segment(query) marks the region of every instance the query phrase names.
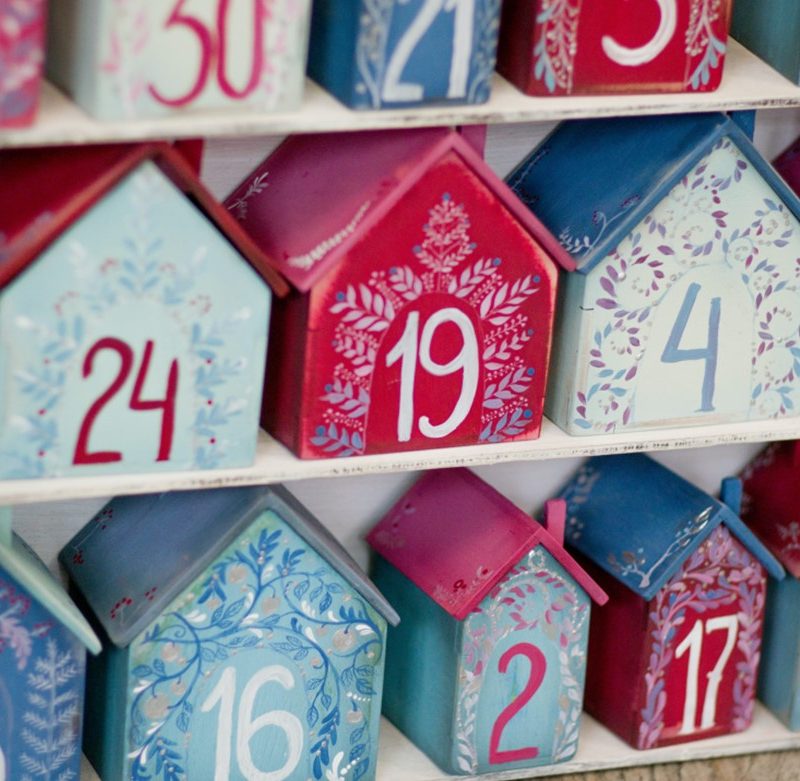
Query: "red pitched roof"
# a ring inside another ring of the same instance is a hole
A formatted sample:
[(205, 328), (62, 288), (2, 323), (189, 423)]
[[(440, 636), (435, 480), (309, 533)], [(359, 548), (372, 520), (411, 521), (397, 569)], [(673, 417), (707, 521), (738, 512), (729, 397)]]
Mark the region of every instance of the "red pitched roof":
[(0, 169), (3, 185), (0, 189), (0, 289), (8, 284), (40, 255), (42, 251), (78, 218), (96, 203), (125, 176), (144, 161), (151, 160), (193, 201), (261, 275), (279, 296), (289, 291), (286, 283), (275, 270), (273, 262), (253, 241), (201, 183), (191, 167), (179, 153), (166, 143), (130, 144), (0, 151)]
[(602, 605), (608, 597), (547, 530), (468, 469), (449, 469), (427, 472), (372, 530), (367, 538), (374, 549), (456, 619), (463, 620), (523, 556), (540, 544), (559, 562), (592, 599)]
[(276, 262), (280, 271), (301, 291), (305, 292), (344, 257), (355, 242), (387, 214), (398, 200), (446, 154), (455, 152), (551, 257), (566, 269), (575, 269), (575, 262), (552, 235), (483, 160), (470, 143), (459, 133), (442, 127), (436, 128), (290, 136), (234, 190), (225, 202), (253, 238)]

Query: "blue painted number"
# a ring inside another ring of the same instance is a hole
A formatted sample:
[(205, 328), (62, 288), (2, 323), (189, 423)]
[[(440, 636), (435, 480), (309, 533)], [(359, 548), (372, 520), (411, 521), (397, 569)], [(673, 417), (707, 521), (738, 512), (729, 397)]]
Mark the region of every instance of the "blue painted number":
[(714, 410), (713, 401), (715, 386), (715, 378), (718, 359), (720, 318), (721, 314), (721, 301), (719, 297), (712, 298), (708, 322), (708, 339), (706, 347), (685, 349), (680, 347), (688, 321), (702, 286), (693, 282), (688, 288), (683, 302), (661, 358), (663, 363), (676, 363), (686, 361), (705, 361), (705, 369), (702, 388), (701, 406), (699, 412), (709, 412)]

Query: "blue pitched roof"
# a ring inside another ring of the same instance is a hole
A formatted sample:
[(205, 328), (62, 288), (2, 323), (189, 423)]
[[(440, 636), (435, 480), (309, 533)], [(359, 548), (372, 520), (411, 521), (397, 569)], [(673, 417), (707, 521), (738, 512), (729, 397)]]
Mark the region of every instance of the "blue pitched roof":
[(800, 217), (800, 201), (757, 151), (738, 125), (723, 113), (611, 118), (563, 122), (507, 177), (507, 183), (572, 255), (581, 273), (588, 273), (655, 207), (721, 136), (729, 136), (795, 216)]
[[(722, 523), (775, 578), (783, 578), (783, 568), (739, 518), (732, 509), (644, 454), (627, 454), (592, 458), (585, 463), (560, 494), (567, 502), (567, 539), (570, 544), (647, 601), (675, 574), (693, 551)], [(726, 485), (725, 496), (736, 504), (734, 486)]]
[[(392, 623), (399, 621), (396, 613), (341, 545), (309, 511), (281, 486), (253, 486), (120, 497), (113, 499), (62, 549), (59, 558), (112, 642), (119, 647), (126, 646), (164, 611), (168, 605), (265, 511), (272, 510), (337, 570), (360, 594)], [(124, 627), (112, 618), (118, 602), (127, 596), (136, 598), (125, 610)]]

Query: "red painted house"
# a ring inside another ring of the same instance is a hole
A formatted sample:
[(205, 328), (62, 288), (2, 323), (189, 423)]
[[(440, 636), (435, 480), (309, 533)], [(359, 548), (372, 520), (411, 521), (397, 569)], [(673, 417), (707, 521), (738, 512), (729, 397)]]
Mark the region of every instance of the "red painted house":
[(458, 132), (436, 129), (291, 137), (249, 175), (225, 203), (296, 289), (277, 307), (264, 410), (264, 426), (301, 457), (345, 456), (538, 437), (551, 337), (558, 264), (574, 267), (566, 253)]

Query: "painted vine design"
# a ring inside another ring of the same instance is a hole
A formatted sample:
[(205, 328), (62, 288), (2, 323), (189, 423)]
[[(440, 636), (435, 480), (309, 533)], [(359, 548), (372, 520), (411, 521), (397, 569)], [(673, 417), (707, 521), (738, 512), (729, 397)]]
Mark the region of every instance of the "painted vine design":
[(736, 606), (739, 629), (736, 646), (742, 657), (736, 667), (736, 677), (733, 687), (733, 731), (745, 730), (752, 722), (757, 672), (760, 659), (760, 643), (765, 597), (765, 577), (759, 563), (722, 527), (718, 527), (691, 555), (680, 570), (656, 595), (650, 615), (650, 645), (648, 651), (649, 664), (645, 677), (645, 703), (640, 715), (639, 748), (646, 749), (656, 745), (663, 731), (666, 702), (665, 679), (667, 670), (674, 657), (678, 629), (684, 624), (688, 612), (702, 614), (724, 605)]
[(19, 433), (13, 446), (4, 452), (4, 465), (0, 475), (7, 478), (31, 478), (60, 472), (71, 455), (63, 453), (58, 411), (69, 378), (78, 375), (87, 344), (87, 325), (105, 318), (123, 303), (152, 301), (170, 313), (178, 324), (189, 329), (193, 364), (187, 367), (193, 379), (195, 402), (193, 426), (195, 468), (211, 468), (219, 465), (225, 456), (225, 426), (246, 407), (246, 401), (234, 395), (223, 395), (229, 384), (243, 372), (245, 359), (222, 357), (228, 332), (235, 326), (236, 314), (225, 320), (211, 319), (212, 299), (194, 290), (195, 282), (207, 263), (205, 247), (198, 247), (190, 261), (181, 269), (164, 256), (162, 240), (154, 235), (153, 216), (170, 190), (159, 173), (144, 166), (132, 177), (129, 193), (130, 217), (119, 257), (97, 257), (93, 249), (76, 239), (69, 243), (65, 260), (74, 270), (81, 289), (67, 290), (52, 304), (50, 320), (16, 317), (16, 327), (35, 334), (39, 347), (31, 362), (13, 375), (29, 407), (14, 424)]
[(17, 121), (31, 114), (38, 99), (38, 84), (44, 59), (43, 45), (42, 41), (45, 9), (45, 0), (16, 0), (12, 3), (5, 3), (3, 7), (2, 25), (0, 27), (0, 126), (6, 121)]
[(720, 31), (725, 32), (725, 20), (720, 24), (721, 12), (727, 10), (722, 8), (723, 0), (693, 0), (690, 10), (690, 17), (685, 36), (685, 51), (690, 62), (696, 64), (687, 80), (687, 86), (694, 91), (706, 88), (711, 79), (711, 72), (722, 66), (727, 47), (725, 42), (715, 34)]
[(539, 81), (543, 82), (549, 93), (560, 91), (571, 93), (574, 75), (574, 64), (578, 43), (578, 30), (582, 0), (540, 0), (535, 21), (537, 33), (533, 51), (534, 63), (533, 76)]
[(375, 695), (375, 671), (381, 666), (385, 639), (385, 623), (372, 608), (340, 584), (341, 579), (312, 551), (295, 545), (303, 541), (283, 529), (283, 520), (267, 512), (132, 644), (132, 698), (129, 709), (129, 770), (131, 781), (187, 781), (187, 752), (195, 710), (191, 699), (196, 684), (237, 653), (267, 648), (282, 655), (300, 670), (308, 708), (301, 716), (311, 740), (307, 750), (314, 779), (356, 781), (369, 772), (377, 750), (370, 727)]
[[(797, 222), (784, 205), (767, 196), (754, 203), (745, 223), (732, 209), (741, 209), (737, 196), (744, 183), (753, 183), (758, 175), (731, 141), (725, 138), (680, 181), (665, 199), (607, 257), (594, 272), (600, 291), (594, 303), (599, 325), (591, 335), (586, 377), (574, 400), (574, 426), (598, 432), (611, 432), (631, 424), (635, 407), (637, 375), (647, 348), (656, 310), (672, 287), (685, 275), (696, 268), (719, 265), (735, 271), (753, 305), (757, 327), (751, 349), (751, 414), (765, 418), (794, 414), (800, 374), (800, 313), (796, 304), (800, 275), (800, 264), (788, 258), (798, 239)], [(598, 237), (577, 236), (567, 229), (560, 238), (566, 248), (590, 251)], [(601, 230), (606, 222), (602, 215), (596, 215), (595, 222)]]
[[(478, 755), (476, 729), (478, 707), (485, 674), (498, 644), (513, 632), (539, 630), (558, 650), (558, 673), (560, 680), (557, 722), (549, 755), (554, 763), (574, 755), (577, 745), (583, 694), (582, 680), (585, 663), (586, 630), (589, 613), (587, 600), (572, 581), (554, 572), (541, 549), (537, 548), (507, 574), (465, 621), (456, 712), (456, 759), (459, 769), (466, 773), (478, 773)], [(544, 707), (554, 707), (556, 703), (548, 704)]]
[(322, 420), (316, 427), (310, 442), (324, 453), (342, 457), (365, 453), (366, 447), (366, 423), (371, 401), (371, 381), (382, 337), (396, 318), (413, 302), (430, 293), (447, 293), (473, 307), (484, 327), (481, 357), (485, 378), (482, 401), (482, 428), (479, 441), (498, 442), (521, 435), (534, 418), (527, 402), (536, 370), (521, 356), (534, 334), (527, 315), (519, 310), (539, 289), (540, 277), (536, 275), (509, 280), (504, 277), (501, 258), (484, 257), (473, 261), (477, 246), (469, 236), (470, 220), (464, 205), (455, 203), (446, 192), (429, 211), (429, 220), (423, 227), (424, 240), (412, 250), (416, 263), (426, 269), (419, 273), (409, 264), (372, 272), (367, 283), (352, 284), (337, 293), (329, 311), (339, 319), (331, 347), (343, 358), (337, 365), (321, 399), (327, 403)]

